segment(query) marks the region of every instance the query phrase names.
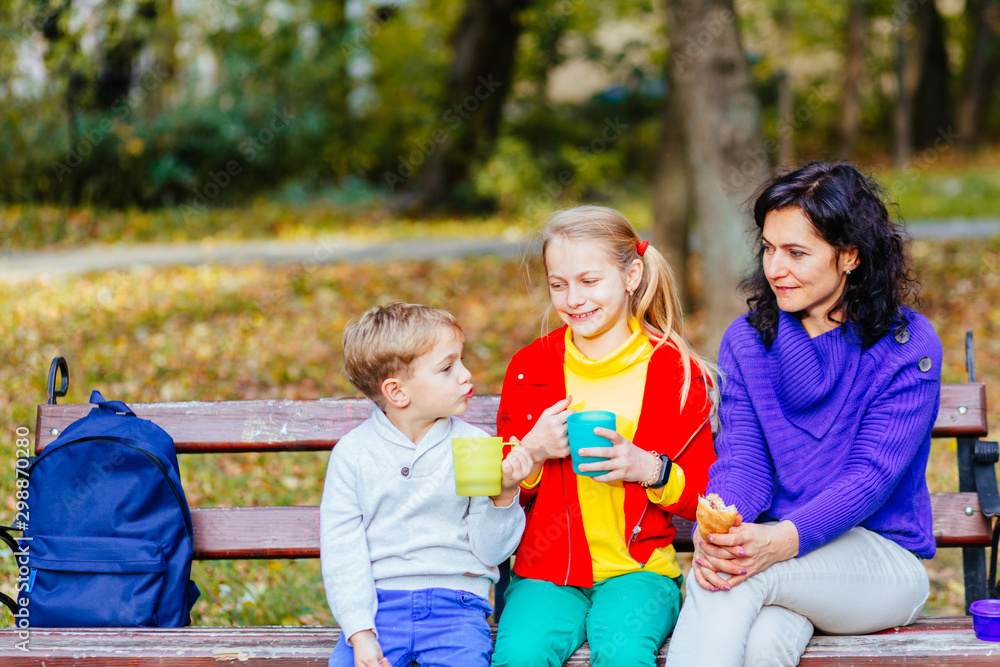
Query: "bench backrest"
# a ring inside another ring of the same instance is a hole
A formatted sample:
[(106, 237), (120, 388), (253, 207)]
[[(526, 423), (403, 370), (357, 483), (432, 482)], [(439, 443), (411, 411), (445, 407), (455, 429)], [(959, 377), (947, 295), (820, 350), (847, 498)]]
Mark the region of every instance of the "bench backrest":
[[(226, 453), (330, 450), (345, 434), (371, 416), (372, 404), (366, 399), (346, 398), (340, 399), (191, 402), (129, 404), (138, 416), (153, 420), (173, 436), (178, 453)], [(195, 557), (202, 559), (319, 557), (318, 510), (315, 506), (279, 507), (191, 508), (195, 531)], [(990, 543), (990, 527), (981, 512), (975, 492), (952, 494), (933, 494), (934, 528), (938, 546), (984, 546)], [(981, 383), (943, 384), (940, 409), (933, 431), (934, 437), (978, 438), (988, 434), (985, 386)], [(45, 404), (38, 407), (35, 449), (36, 455), (72, 422), (84, 416), (93, 407), (88, 404)], [(494, 435), (499, 398), (496, 394), (474, 397), (462, 418)], [(677, 550), (690, 551), (690, 523), (675, 517)], [(974, 508), (971, 516), (965, 509)]]
[[(343, 398), (339, 399), (221, 401), (215, 402), (129, 403), (137, 415), (154, 421), (172, 435), (178, 452), (199, 453), (328, 450), (344, 435), (370, 417), (373, 403), (363, 398)], [(985, 437), (988, 431), (984, 383), (942, 384), (940, 408), (933, 432), (934, 437)], [(36, 455), (72, 422), (86, 415), (92, 407), (88, 404), (44, 404), (38, 406), (35, 450)], [(495, 435), (499, 395), (473, 396), (462, 419)]]

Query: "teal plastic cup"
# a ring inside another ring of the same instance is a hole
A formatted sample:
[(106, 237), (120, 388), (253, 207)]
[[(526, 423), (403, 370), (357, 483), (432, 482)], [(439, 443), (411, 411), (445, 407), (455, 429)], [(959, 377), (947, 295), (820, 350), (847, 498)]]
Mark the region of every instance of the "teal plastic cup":
[(594, 433), (595, 428), (600, 427), (615, 431), (617, 422), (616, 414), (610, 411), (588, 410), (569, 415), (567, 421), (569, 445), (571, 450), (571, 456), (574, 472), (579, 475), (594, 477), (606, 474), (608, 471), (594, 471), (582, 472), (579, 468), (580, 464), (607, 461), (606, 457), (589, 457), (580, 455), (579, 450), (583, 448), (596, 447), (609, 447), (613, 444), (608, 438)]

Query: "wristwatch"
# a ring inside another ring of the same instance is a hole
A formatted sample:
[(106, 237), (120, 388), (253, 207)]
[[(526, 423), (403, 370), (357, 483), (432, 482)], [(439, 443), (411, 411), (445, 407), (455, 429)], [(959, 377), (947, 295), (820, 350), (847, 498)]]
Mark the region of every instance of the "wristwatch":
[(661, 459), (662, 463), (658, 479), (654, 483), (649, 484), (647, 488), (658, 489), (666, 485), (672, 468), (672, 462), (666, 454), (660, 454), (659, 457)]

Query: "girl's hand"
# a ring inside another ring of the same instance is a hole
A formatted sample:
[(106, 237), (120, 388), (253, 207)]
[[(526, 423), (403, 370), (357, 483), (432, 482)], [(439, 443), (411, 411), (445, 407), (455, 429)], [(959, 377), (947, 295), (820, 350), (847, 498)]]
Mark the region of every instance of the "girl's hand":
[(643, 482), (649, 479), (657, 468), (657, 461), (649, 452), (638, 447), (615, 431), (598, 427), (593, 432), (608, 439), (612, 445), (608, 447), (586, 447), (579, 450), (580, 456), (595, 457), (606, 457), (607, 461), (582, 464), (578, 467), (581, 472), (607, 471), (607, 473), (593, 478), (595, 481), (602, 482), (620, 481)]
[(364, 630), (354, 633), (350, 638), (350, 642), (354, 650), (354, 659), (355, 667), (391, 667), (390, 663), (383, 655), (383, 651), (372, 630)]
[(542, 462), (552, 458), (564, 458), (570, 454), (568, 440), (566, 418), (575, 411), (567, 409), (572, 400), (572, 396), (567, 396), (542, 412), (534, 427), (524, 437), (521, 441), (522, 445), (531, 456), (535, 469), (540, 469)]
[[(718, 588), (726, 590), (741, 583), (751, 576), (765, 570), (772, 565), (796, 557), (799, 549), (799, 534), (793, 523), (786, 520), (776, 524), (737, 523), (727, 534), (712, 534), (706, 540), (698, 539), (695, 548), (695, 564), (699, 566), (706, 581)], [(734, 575), (720, 585), (721, 578), (712, 573), (721, 572)]]
[[(502, 462), (501, 494), (492, 497), (494, 505), (500, 507), (510, 506), (516, 496), (519, 484), (530, 475), (534, 464), (530, 453), (522, 446), (514, 446)], [(516, 438), (512, 438), (512, 443), (516, 443)]]

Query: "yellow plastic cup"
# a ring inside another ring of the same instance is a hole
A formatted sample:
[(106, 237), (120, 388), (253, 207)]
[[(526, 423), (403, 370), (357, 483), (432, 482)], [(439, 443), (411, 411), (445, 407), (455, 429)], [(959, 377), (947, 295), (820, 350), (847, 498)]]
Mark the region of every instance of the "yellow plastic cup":
[(456, 494), (463, 496), (498, 496), (501, 491), (503, 444), (501, 437), (479, 437), (477, 438), (453, 438), (452, 441)]

